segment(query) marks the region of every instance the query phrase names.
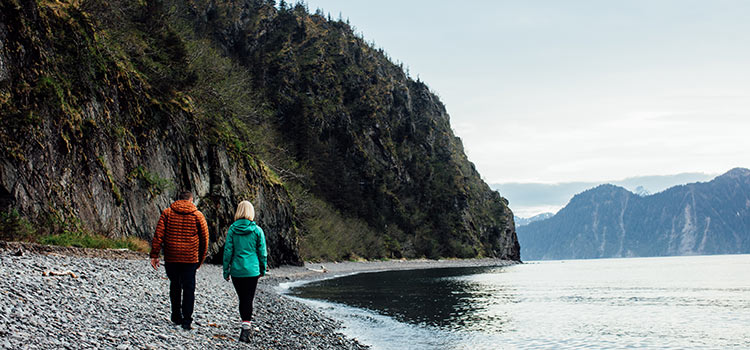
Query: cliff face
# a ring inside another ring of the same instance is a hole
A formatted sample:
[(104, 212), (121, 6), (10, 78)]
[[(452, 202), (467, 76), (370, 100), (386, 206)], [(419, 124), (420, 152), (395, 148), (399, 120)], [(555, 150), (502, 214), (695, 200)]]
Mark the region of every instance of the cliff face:
[(641, 197), (617, 186), (603, 185), (584, 192), (574, 197), (567, 206), (550, 219), (532, 223), (519, 229), (525, 259), (555, 259), (714, 254), (750, 253), (750, 170), (737, 168), (706, 183), (697, 183), (673, 187), (657, 194)]
[[(299, 167), (292, 166), (309, 186), (311, 193), (347, 216), (361, 219), (376, 238), (366, 250), (377, 255), (394, 257), (489, 256), (518, 259), (518, 249), (511, 212), (502, 198), (488, 187), (465, 156), (461, 142), (452, 132), (445, 107), (424, 83), (410, 79), (400, 67), (389, 61), (382, 50), (375, 49), (353, 34), (348, 24), (327, 20), (320, 14), (312, 15), (301, 5), (276, 11), (265, 1), (224, 2), (218, 1), (191, 1), (186, 13), (198, 30), (210, 36), (252, 73), (254, 86), (263, 93), (274, 110), (274, 124), (280, 135), (280, 141)], [(312, 230), (306, 238), (331, 239)]]
[[(231, 222), (236, 203), (245, 198), (251, 198), (258, 208), (259, 223), (267, 228), (272, 264), (299, 263), (296, 231), (293, 219), (293, 207), (283, 186), (269, 174), (262, 162), (250, 156), (231, 158), (225, 146), (208, 140), (191, 103), (191, 97), (176, 90), (166, 93), (155, 86), (125, 57), (113, 54), (93, 27), (93, 19), (74, 4), (3, 1), (0, 22), (0, 80), (2, 124), (0, 129), (3, 151), (0, 161), (0, 203), (4, 212), (14, 207), (41, 228), (61, 231), (83, 229), (116, 237), (132, 235), (150, 240), (161, 210), (167, 207), (179, 189), (190, 189), (195, 193), (199, 207), (209, 219), (211, 238), (210, 255), (215, 257), (223, 245), (223, 233)], [(165, 59), (179, 65), (182, 60), (178, 51)]]
[(489, 256), (519, 260), (513, 217), (505, 200), (489, 188), (466, 158), (460, 140), (452, 134), (446, 109), (424, 83), (411, 79), (382, 53), (354, 35), (348, 24), (311, 14), (302, 6), (276, 8), (268, 1), (155, 1), (142, 4), (125, 1), (41, 2), (26, 4), (3, 0), (0, 67), (3, 154), (0, 187), (2, 209), (16, 208), (39, 223), (52, 216), (66, 225), (79, 225), (110, 235), (136, 235), (149, 239), (160, 210), (167, 205), (177, 189), (192, 187), (213, 227), (211, 252), (219, 251), (236, 202), (247, 197), (257, 205), (260, 223), (268, 233), (274, 263), (300, 262), (297, 240), (300, 236), (302, 253), (308, 258), (457, 257)]

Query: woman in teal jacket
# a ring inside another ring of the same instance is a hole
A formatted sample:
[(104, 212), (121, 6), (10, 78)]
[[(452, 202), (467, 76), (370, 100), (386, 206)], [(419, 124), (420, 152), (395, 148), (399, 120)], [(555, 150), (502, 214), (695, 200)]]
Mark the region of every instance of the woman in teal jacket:
[(223, 257), (223, 275), (228, 282), (231, 278), (239, 299), (239, 309), (242, 321), (242, 328), (239, 341), (250, 342), (251, 325), (253, 306), (253, 301), (259, 278), (265, 275), (267, 263), (267, 255), (265, 238), (263, 230), (254, 222), (254, 209), (250, 201), (241, 201), (238, 206), (235, 216), (235, 221), (228, 229)]

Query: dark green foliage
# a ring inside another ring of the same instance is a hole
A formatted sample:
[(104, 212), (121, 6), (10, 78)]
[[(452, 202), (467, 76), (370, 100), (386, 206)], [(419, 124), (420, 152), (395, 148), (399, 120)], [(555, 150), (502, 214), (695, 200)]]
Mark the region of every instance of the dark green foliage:
[[(4, 122), (0, 132), (5, 150), (23, 160), (22, 150), (31, 143), (44, 144), (48, 135), (43, 129), (56, 132), (57, 140), (67, 152), (82, 152), (98, 132), (114, 134), (113, 129), (103, 129), (87, 116), (95, 101), (108, 101), (103, 107), (106, 115), (115, 114), (115, 108), (125, 111), (126, 120), (120, 121), (126, 129), (138, 136), (152, 133), (158, 119), (145, 116), (160, 116), (161, 103), (174, 99), (166, 94), (146, 102), (150, 94), (147, 90), (143, 100), (134, 100), (129, 97), (144, 95), (143, 87), (148, 85), (143, 75), (132, 69), (133, 63), (142, 61), (130, 56), (117, 56), (120, 46), (132, 47), (127, 40), (119, 40), (114, 31), (94, 32), (92, 16), (73, 4), (41, 1), (39, 7), (14, 5), (12, 1), (3, 1), (3, 23), (7, 23), (8, 36), (23, 46), (8, 51), (10, 62), (25, 69), (9, 69), (14, 75), (6, 86), (0, 86), (0, 109)], [(150, 43), (156, 47), (170, 47), (168, 41), (173, 42), (174, 37), (163, 35)], [(175, 60), (179, 64), (180, 57), (179, 49), (173, 49), (173, 54), (164, 56), (164, 60)], [(181, 77), (180, 71), (171, 70), (161, 75), (172, 77)], [(124, 31), (128, 28), (127, 22), (118, 22), (117, 28)], [(11, 137), (22, 133), (26, 138)], [(175, 82), (167, 80), (170, 85), (180, 85)], [(23, 20), (34, 17), (36, 21)]]
[(0, 239), (7, 241), (32, 241), (36, 239), (37, 235), (36, 229), (34, 227), (26, 218), (20, 216), (20, 215), (16, 209), (11, 209), (7, 211), (0, 212)]
[(148, 252), (149, 248), (148, 242), (132, 237), (115, 239), (109, 238), (102, 235), (79, 233), (72, 233), (66, 232), (42, 237), (39, 239), (39, 243), (51, 245), (85, 248), (108, 249), (128, 249), (133, 251)]
[(101, 167), (104, 171), (104, 173), (109, 184), (113, 195), (117, 204), (118, 205), (122, 205), (123, 201), (122, 195), (120, 189), (115, 180), (111, 171), (104, 158), (100, 156), (97, 159)]
[(9, 241), (19, 241), (36, 242), (44, 244), (90, 248), (128, 249), (135, 251), (148, 251), (148, 242), (132, 237), (115, 239), (109, 238), (102, 235), (93, 234), (81, 229), (80, 222), (72, 218), (66, 223), (53, 215), (49, 217), (50, 225), (45, 225), (45, 230), (54, 227), (60, 230), (50, 234), (37, 231), (33, 224), (19, 214), (14, 208), (7, 212), (0, 212), (0, 240)]
[(129, 178), (140, 181), (142, 186), (146, 188), (149, 194), (152, 198), (157, 196), (169, 189), (175, 189), (175, 185), (173, 180), (159, 177), (158, 175), (148, 171), (144, 167), (139, 165), (130, 173)]
[(46, 224), (38, 231), (38, 235), (31, 240), (42, 244), (86, 248), (109, 249), (129, 249), (135, 251), (148, 251), (148, 242), (135, 237), (113, 238), (91, 232), (85, 228), (81, 220), (74, 216), (69, 214), (64, 214), (57, 210), (52, 209), (46, 216)]
[(305, 234), (301, 240), (301, 254), (313, 260), (334, 261), (345, 260), (374, 259), (386, 257), (400, 257), (400, 252), (392, 247), (386, 247), (383, 235), (375, 232), (362, 220), (345, 216), (322, 200), (306, 199), (315, 207), (304, 220), (305, 228)]

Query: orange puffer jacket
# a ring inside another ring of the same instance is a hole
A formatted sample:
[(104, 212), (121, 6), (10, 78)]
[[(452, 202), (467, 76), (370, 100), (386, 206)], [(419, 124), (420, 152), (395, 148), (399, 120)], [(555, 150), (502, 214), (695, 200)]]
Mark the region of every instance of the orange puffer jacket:
[(152, 248), (150, 254), (151, 258), (158, 258), (160, 251), (164, 247), (164, 262), (187, 263), (203, 263), (206, 255), (209, 238), (207, 222), (204, 216), (190, 200), (177, 200), (168, 208), (163, 211), (158, 222), (152, 242)]

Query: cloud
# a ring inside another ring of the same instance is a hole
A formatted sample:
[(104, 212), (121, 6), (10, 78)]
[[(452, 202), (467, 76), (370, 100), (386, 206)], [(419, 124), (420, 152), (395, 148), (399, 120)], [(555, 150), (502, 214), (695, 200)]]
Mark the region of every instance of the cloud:
[(482, 129), (465, 123), (457, 130), (462, 137), (470, 157), (483, 174), (502, 174), (488, 180), (497, 182), (518, 181), (538, 181), (593, 180), (605, 178), (619, 178), (653, 173), (664, 174), (690, 171), (707, 172), (723, 172), (735, 166), (747, 166), (745, 154), (750, 147), (750, 139), (746, 134), (750, 127), (750, 117), (740, 120), (734, 115), (713, 115), (687, 110), (674, 111), (660, 110), (636, 110), (621, 113), (612, 117), (586, 123), (578, 122), (557, 122), (532, 124), (495, 122), (484, 124)]

